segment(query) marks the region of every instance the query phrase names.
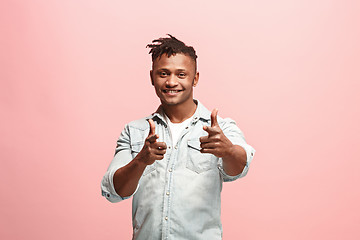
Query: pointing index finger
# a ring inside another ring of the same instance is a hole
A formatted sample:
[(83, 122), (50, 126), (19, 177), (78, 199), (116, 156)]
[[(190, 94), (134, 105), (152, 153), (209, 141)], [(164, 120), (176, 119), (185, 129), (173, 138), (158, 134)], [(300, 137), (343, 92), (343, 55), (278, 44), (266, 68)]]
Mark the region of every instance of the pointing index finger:
[(149, 135), (148, 136), (154, 135), (155, 133), (155, 124), (153, 120), (152, 119), (148, 119), (148, 120), (150, 127)]
[(218, 125), (217, 119), (218, 109), (214, 109), (211, 114), (211, 127), (219, 126)]

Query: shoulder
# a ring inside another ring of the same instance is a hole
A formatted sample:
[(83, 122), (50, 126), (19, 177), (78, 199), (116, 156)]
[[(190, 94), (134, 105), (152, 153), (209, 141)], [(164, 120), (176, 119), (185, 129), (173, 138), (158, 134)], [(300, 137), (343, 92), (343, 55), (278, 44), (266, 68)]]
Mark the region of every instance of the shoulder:
[(241, 129), (239, 128), (234, 120), (230, 118), (226, 118), (222, 119), (223, 118), (218, 118), (218, 122), (220, 127), (224, 133), (227, 137), (234, 136), (245, 138), (245, 137)]
[(144, 130), (149, 129), (149, 125), (148, 120), (149, 119), (152, 117), (150, 116), (146, 117), (140, 119), (134, 120), (128, 123), (127, 126), (129, 128), (133, 129)]
[(136, 144), (143, 142), (146, 137), (148, 134), (150, 127), (148, 121), (148, 119), (152, 117), (152, 115), (150, 115), (150, 116), (139, 119), (134, 120), (125, 125), (125, 127), (122, 135), (120, 136), (126, 137), (131, 144), (131, 145)]
[(156, 123), (154, 124), (161, 124), (164, 120), (161, 115), (157, 112), (155, 112), (145, 117), (129, 122), (126, 126), (126, 128), (131, 129), (133, 129), (141, 131), (149, 130), (150, 126), (148, 120), (151, 119)]
[(148, 120), (151, 119), (153, 120), (156, 125), (157, 125), (162, 121), (161, 118), (160, 114), (156, 112), (155, 112), (145, 117), (134, 120), (128, 123), (125, 128), (130, 132), (148, 132), (150, 128), (150, 126)]
[(236, 123), (235, 120), (234, 120), (230, 118), (221, 118), (219, 115), (218, 117), (218, 122), (221, 128), (222, 127), (226, 127), (233, 126), (235, 125), (236, 127)]

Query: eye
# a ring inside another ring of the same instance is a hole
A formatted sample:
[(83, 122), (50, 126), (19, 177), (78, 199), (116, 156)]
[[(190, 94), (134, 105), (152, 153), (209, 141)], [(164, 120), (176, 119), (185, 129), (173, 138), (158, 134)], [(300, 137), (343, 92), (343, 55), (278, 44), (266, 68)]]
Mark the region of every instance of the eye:
[(163, 71), (161, 73), (160, 71), (160, 76), (163, 77), (167, 76), (169, 74), (167, 72)]
[(182, 78), (186, 77), (186, 74), (182, 72), (182, 73), (177, 74), (180, 75), (178, 76)]

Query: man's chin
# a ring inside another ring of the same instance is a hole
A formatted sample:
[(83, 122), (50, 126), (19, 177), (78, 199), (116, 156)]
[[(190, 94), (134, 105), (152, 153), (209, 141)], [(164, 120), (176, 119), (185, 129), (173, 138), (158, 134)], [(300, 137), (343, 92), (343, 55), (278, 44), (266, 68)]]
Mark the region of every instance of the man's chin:
[(161, 101), (163, 105), (173, 106), (178, 104), (178, 102), (176, 101)]
[(164, 105), (175, 106), (173, 105), (177, 105), (181, 102), (179, 100), (174, 98), (170, 99), (163, 98), (162, 100), (161, 98), (161, 103)]

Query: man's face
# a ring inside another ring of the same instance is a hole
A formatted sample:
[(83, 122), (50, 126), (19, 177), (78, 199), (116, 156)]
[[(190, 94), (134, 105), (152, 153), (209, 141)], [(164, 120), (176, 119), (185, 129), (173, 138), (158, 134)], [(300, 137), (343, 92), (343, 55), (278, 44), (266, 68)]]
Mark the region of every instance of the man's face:
[(195, 62), (192, 58), (187, 55), (180, 53), (169, 57), (165, 54), (156, 59), (153, 63), (153, 68), (150, 72), (151, 79), (157, 95), (161, 99), (162, 104), (169, 105), (179, 105), (193, 100), (193, 87), (197, 84), (199, 76), (199, 72), (196, 72)]

